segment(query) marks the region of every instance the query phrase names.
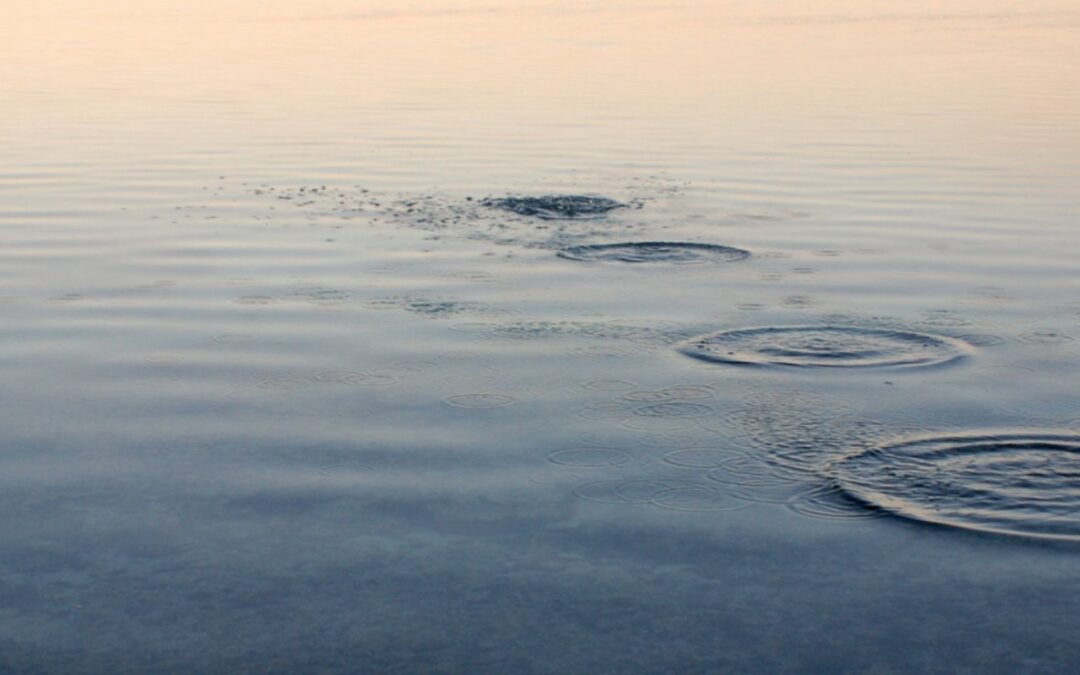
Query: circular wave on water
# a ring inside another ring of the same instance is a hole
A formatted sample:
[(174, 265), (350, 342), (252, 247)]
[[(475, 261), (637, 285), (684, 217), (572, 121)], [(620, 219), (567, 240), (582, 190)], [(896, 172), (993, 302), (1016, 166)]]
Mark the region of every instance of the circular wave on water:
[(574, 246), (562, 249), (556, 254), (560, 257), (571, 260), (589, 262), (651, 263), (675, 264), (679, 265), (732, 262), (746, 259), (751, 255), (749, 251), (728, 246), (683, 242), (626, 242), (620, 243)]
[(786, 326), (739, 329), (712, 333), (696, 337), (684, 343), (679, 349), (683, 354), (702, 360), (726, 364), (810, 367), (905, 367), (937, 365), (960, 359), (968, 354), (968, 346), (953, 338), (894, 329), (826, 325), (822, 326)]
[(989, 532), (1080, 541), (1080, 435), (1072, 433), (996, 432), (942, 436), (904, 441), (852, 454), (833, 463), (830, 471), (840, 488), (849, 496), (867, 506), (914, 520)]

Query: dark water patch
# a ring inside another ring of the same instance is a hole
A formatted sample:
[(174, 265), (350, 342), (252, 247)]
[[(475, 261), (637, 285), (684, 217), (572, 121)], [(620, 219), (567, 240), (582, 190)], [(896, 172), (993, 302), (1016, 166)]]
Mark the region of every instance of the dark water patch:
[(999, 335), (984, 333), (965, 333), (952, 336), (974, 347), (991, 347), (998, 346), (1007, 342), (1007, 338)]
[[(403, 295), (385, 296), (366, 300), (361, 303), (366, 309), (379, 310), (401, 310), (425, 318), (438, 319), (458, 316), (467, 313), (475, 313), (479, 312), (492, 313), (493, 309), (482, 303), (462, 300), (423, 293), (412, 293)], [(494, 327), (490, 330), (464, 330), (460, 332), (494, 332)], [(460, 328), (463, 324), (455, 324)]]
[(50, 304), (66, 304), (79, 302), (85, 299), (85, 295), (78, 293), (68, 293), (46, 299), (46, 302)]
[(543, 485), (562, 485), (578, 483), (582, 477), (578, 474), (566, 471), (541, 471), (532, 473), (529, 478), (531, 482)]
[(705, 404), (676, 401), (649, 404), (632, 409), (635, 415), (650, 417), (685, 417), (692, 418), (710, 416), (716, 411), (713, 407)]
[(745, 454), (730, 457), (718, 466), (709, 470), (707, 477), (714, 482), (743, 487), (754, 486), (763, 487), (781, 485), (789, 485), (806, 480), (812, 475), (772, 461), (766, 456)]
[(633, 358), (640, 358), (645, 351), (641, 348), (631, 348), (608, 345), (591, 345), (572, 348), (567, 353), (569, 356), (581, 358), (602, 359)]
[(545, 195), (541, 196), (513, 196), (501, 198), (490, 198), (482, 200), (480, 204), (487, 207), (500, 209), (524, 216), (533, 216), (545, 219), (588, 219), (601, 217), (615, 209), (628, 207), (628, 205), (605, 197), (582, 195)]
[(842, 490), (833, 485), (819, 485), (807, 490), (798, 492), (784, 503), (791, 511), (804, 516), (829, 520), (854, 520), (878, 518), (886, 515), (884, 511), (857, 501)]
[(625, 391), (634, 389), (636, 385), (631, 382), (623, 380), (592, 380), (582, 384), (582, 388), (592, 391), (612, 392)]
[(673, 481), (644, 478), (633, 478), (631, 479), (615, 479), (592, 481), (575, 486), (573, 490), (574, 495), (584, 500), (612, 504), (648, 504), (659, 495), (665, 492), (680, 486), (677, 482)]
[(451, 330), (457, 332), (473, 334), (482, 334), (491, 333), (498, 329), (498, 324), (487, 322), (460, 322), (447, 326)]
[(745, 260), (751, 255), (749, 251), (727, 246), (685, 242), (627, 242), (621, 243), (570, 246), (561, 250), (556, 254), (561, 258), (585, 262), (606, 262), (642, 264), (698, 265), (711, 263), (716, 264)]
[(356, 461), (348, 460), (321, 466), (317, 472), (325, 478), (343, 479), (369, 476), (374, 469), (371, 465)]
[(677, 343), (683, 336), (667, 325), (637, 325), (615, 322), (554, 321), (536, 320), (505, 322), (493, 331), (496, 336), (505, 339), (522, 340), (545, 339), (562, 336), (572, 336), (592, 338), (604, 340), (622, 340), (644, 345), (668, 345)]
[(730, 462), (747, 457), (744, 451), (725, 448), (691, 447), (668, 452), (662, 456), (662, 460), (675, 466), (683, 468), (707, 470), (725, 467)]
[(213, 342), (224, 345), (239, 345), (248, 344), (256, 341), (258, 339), (255, 336), (246, 334), (225, 334), (214, 337)]
[(572, 410), (574, 414), (584, 419), (593, 420), (620, 420), (626, 418), (632, 411), (631, 406), (625, 403), (618, 402), (603, 401), (585, 404)]
[(797, 308), (808, 307), (817, 304), (813, 297), (805, 295), (791, 295), (782, 298), (781, 303), (783, 306)]
[(713, 387), (705, 385), (675, 385), (664, 389), (654, 390), (639, 390), (628, 392), (621, 397), (625, 400), (634, 402), (651, 403), (657, 403), (679, 401), (691, 401), (712, 398), (716, 393)]
[(933, 329), (965, 328), (973, 325), (973, 321), (964, 316), (955, 310), (947, 309), (931, 309), (922, 313), (922, 318), (916, 322), (917, 326)]
[(307, 302), (318, 305), (338, 305), (343, 304), (351, 300), (352, 296), (350, 292), (326, 286), (304, 286), (296, 289), (290, 294), (291, 298)]
[(317, 381), (314, 375), (304, 373), (286, 373), (270, 376), (260, 379), (257, 386), (263, 389), (285, 391), (299, 389), (311, 385)]
[(265, 306), (277, 303), (277, 299), (271, 296), (261, 295), (245, 295), (234, 299), (234, 303), (251, 306)]
[(891, 329), (825, 325), (821, 326), (787, 326), (738, 329), (713, 333), (693, 338), (682, 345), (680, 351), (690, 357), (709, 362), (738, 365), (842, 368), (894, 368), (939, 365), (963, 358), (969, 351), (963, 343), (953, 338)]
[(1058, 346), (1074, 342), (1076, 338), (1066, 332), (1058, 330), (1039, 330), (1027, 332), (1019, 336), (1018, 339), (1025, 344), (1041, 346)]
[(670, 416), (642, 415), (634, 414), (619, 421), (621, 427), (638, 432), (646, 432), (650, 433), (678, 431), (692, 428), (696, 426), (696, 418), (681, 416)]
[(960, 434), (907, 440), (853, 453), (831, 464), (830, 473), (848, 496), (868, 506), (917, 521), (996, 533), (1080, 541), (1080, 435), (1067, 432), (1003, 431), (999, 432)]
[(320, 382), (347, 385), (385, 386), (398, 383), (397, 378), (385, 373), (368, 372), (352, 370), (326, 370), (315, 373), (314, 378)]
[(448, 397), (443, 401), (448, 405), (452, 407), (477, 410), (498, 408), (508, 406), (518, 402), (514, 397), (502, 394), (492, 393), (470, 393), (468, 394), (461, 394)]
[(571, 448), (555, 451), (548, 456), (548, 460), (553, 463), (573, 467), (613, 467), (625, 465), (633, 461), (633, 457), (625, 451), (612, 448)]
[(727, 491), (711, 487), (695, 486), (682, 486), (665, 490), (658, 493), (650, 500), (651, 505), (673, 510), (714, 512), (740, 510), (748, 507), (749, 503)]

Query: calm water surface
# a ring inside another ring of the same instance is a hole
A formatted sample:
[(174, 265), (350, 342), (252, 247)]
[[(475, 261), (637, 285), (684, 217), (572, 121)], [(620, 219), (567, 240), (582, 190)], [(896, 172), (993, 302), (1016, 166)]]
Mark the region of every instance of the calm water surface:
[[(1080, 8), (1065, 0), (1025, 2), (573, 2), (560, 0), (360, 2), (62, 0), (7, 8), (0, 50), (0, 475), (0, 670), (7, 672), (298, 672), (639, 673), (684, 672), (1074, 672), (1079, 662), (1080, 485)], [(596, 217), (558, 220), (483, 200), (548, 194), (606, 196), (622, 205)]]

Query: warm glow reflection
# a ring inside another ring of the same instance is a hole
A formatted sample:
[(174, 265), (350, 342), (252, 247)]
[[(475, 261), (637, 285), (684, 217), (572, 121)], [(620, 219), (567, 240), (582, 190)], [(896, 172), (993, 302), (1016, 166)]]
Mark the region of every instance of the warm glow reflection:
[(848, 2), (652, 2), (412, 2), (322, 0), (316, 3), (87, 1), (63, 0), (42, 6), (26, 3), (13, 9), (0, 48), (0, 113), (24, 140), (70, 122), (105, 127), (121, 125), (126, 138), (218, 133), (294, 136), (318, 127), (329, 141), (336, 133), (399, 134), (434, 139), (455, 131), (511, 134), (524, 127), (553, 126), (623, 134), (670, 125), (695, 129), (704, 142), (740, 143), (757, 134), (812, 143), (817, 136), (903, 135), (903, 142), (936, 149), (943, 143), (970, 151), (998, 151), (1002, 143), (1020, 144), (1022, 152), (1068, 159), (1080, 149), (1080, 15), (1071, 2), (1011, 3), (953, 2), (947, 12), (931, 10), (942, 3)]

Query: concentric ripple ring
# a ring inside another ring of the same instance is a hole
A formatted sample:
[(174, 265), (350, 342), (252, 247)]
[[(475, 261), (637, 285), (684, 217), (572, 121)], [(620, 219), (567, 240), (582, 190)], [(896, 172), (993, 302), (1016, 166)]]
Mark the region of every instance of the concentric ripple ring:
[(1002, 431), (913, 439), (851, 454), (832, 463), (829, 471), (843, 492), (866, 506), (916, 521), (988, 532), (1080, 542), (1080, 434)]
[(750, 252), (742, 249), (720, 245), (685, 242), (658, 242), (648, 241), (574, 246), (562, 249), (556, 254), (561, 258), (585, 262), (652, 263), (674, 264), (679, 265), (734, 262), (750, 257)]
[(707, 334), (690, 339), (679, 347), (680, 352), (693, 358), (716, 363), (763, 366), (869, 368), (891, 368), (939, 365), (962, 359), (971, 353), (971, 346), (955, 338), (894, 329), (826, 325), (822, 326), (784, 326), (737, 329)]

